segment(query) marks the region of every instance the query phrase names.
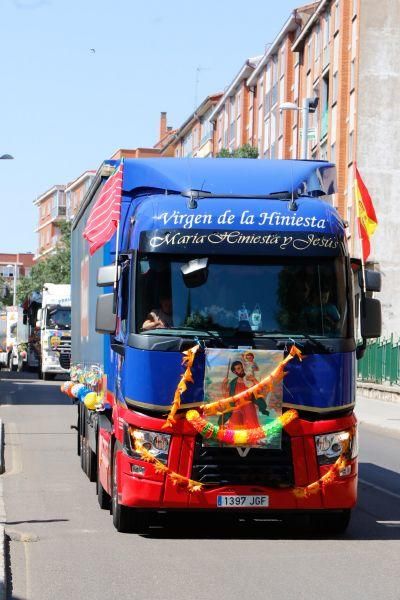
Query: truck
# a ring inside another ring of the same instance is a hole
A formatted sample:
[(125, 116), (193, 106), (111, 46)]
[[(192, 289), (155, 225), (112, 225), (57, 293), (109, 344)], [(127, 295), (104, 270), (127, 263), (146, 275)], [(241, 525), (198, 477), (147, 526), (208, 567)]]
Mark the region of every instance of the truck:
[(0, 369), (3, 368), (8, 367), (8, 363), (7, 340), (7, 312), (5, 308), (0, 311)]
[(23, 321), (23, 311), (21, 307), (15, 306), (8, 306), (0, 313), (0, 344), (1, 348), (0, 355), (0, 362), (1, 366), (6, 368), (10, 371), (21, 371), (26, 363), (27, 355), (27, 327)]
[(71, 293), (69, 284), (61, 284), (45, 283), (41, 292), (35, 292), (24, 301), (24, 320), (29, 329), (28, 337), (27, 364), (31, 370), (37, 370), (39, 378), (46, 380), (52, 379), (58, 374), (68, 374), (70, 369), (71, 349)]
[(119, 227), (110, 239), (91, 256), (84, 234), (89, 218), (107, 180), (119, 163), (106, 160), (101, 166), (72, 224), (72, 380), (66, 388), (77, 403), (77, 447), (82, 469), (96, 485), (99, 505), (110, 510), (117, 531), (141, 531), (157, 512), (214, 513), (284, 519), (300, 515), (319, 531), (341, 533), (347, 528), (357, 497), (357, 422), (355, 414), (356, 362), (363, 354), (368, 339), (381, 335), (381, 307), (373, 292), (380, 292), (380, 273), (364, 268), (360, 260), (349, 255), (346, 225), (332, 202), (336, 189), (336, 166), (326, 161), (152, 158), (124, 160)]

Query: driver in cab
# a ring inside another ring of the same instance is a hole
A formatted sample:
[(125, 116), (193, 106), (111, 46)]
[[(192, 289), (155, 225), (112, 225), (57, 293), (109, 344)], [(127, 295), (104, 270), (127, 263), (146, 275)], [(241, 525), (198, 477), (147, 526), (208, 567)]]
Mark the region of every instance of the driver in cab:
[(168, 328), (173, 326), (172, 309), (172, 299), (168, 296), (164, 295), (160, 297), (160, 308), (153, 308), (148, 315), (142, 326), (142, 330), (145, 331), (156, 329)]

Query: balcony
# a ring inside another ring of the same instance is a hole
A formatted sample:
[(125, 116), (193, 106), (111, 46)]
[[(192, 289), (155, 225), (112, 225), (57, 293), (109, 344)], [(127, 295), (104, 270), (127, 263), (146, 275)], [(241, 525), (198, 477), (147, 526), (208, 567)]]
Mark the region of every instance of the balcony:
[(57, 206), (51, 209), (51, 218), (54, 219), (58, 218), (59, 217), (65, 217), (67, 212), (66, 207), (67, 206)]

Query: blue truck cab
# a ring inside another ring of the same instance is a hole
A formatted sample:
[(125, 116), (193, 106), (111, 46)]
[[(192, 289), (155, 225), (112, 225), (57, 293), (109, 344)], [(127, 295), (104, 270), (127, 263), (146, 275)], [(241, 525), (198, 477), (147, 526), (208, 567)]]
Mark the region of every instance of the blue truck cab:
[[(335, 165), (322, 161), (299, 161), (235, 159), (164, 159), (124, 159), (120, 225), (118, 233), (91, 257), (82, 234), (92, 207), (111, 169), (117, 164), (111, 160), (103, 162), (72, 226), (72, 364), (97, 365), (104, 374), (106, 408), (96, 412), (78, 404), (78, 446), (84, 471), (96, 481), (101, 506), (111, 502), (115, 527), (120, 530), (142, 522), (144, 513), (160, 509), (215, 510), (223, 494), (264, 494), (270, 511), (324, 513), (329, 523), (344, 530), (356, 499), (357, 469), (355, 403), (356, 359), (362, 354), (366, 339), (380, 335), (380, 305), (369, 292), (380, 291), (379, 276), (362, 270), (360, 261), (351, 259), (347, 246), (346, 225), (331, 202), (336, 190)], [(233, 446), (207, 449), (183, 415), (187, 409), (198, 408), (204, 401), (205, 353), (200, 351), (192, 367), (193, 382), (185, 391), (175, 425), (168, 432), (163, 427), (182, 373), (182, 353), (197, 344), (204, 348), (279, 350), (285, 357), (294, 344), (307, 359), (288, 363), (282, 393), (282, 411), (297, 410), (297, 424), (283, 436), (281, 451), (252, 448), (243, 456)], [(305, 488), (322, 477), (339, 456), (333, 449), (337, 432), (352, 431), (352, 448), (346, 473), (327, 489), (322, 487), (312, 499), (296, 497), (292, 492), (298, 486)], [(169, 477), (141, 459), (126, 439), (135, 428), (146, 438), (149, 451), (175, 472), (205, 484), (198, 495), (172, 484)]]

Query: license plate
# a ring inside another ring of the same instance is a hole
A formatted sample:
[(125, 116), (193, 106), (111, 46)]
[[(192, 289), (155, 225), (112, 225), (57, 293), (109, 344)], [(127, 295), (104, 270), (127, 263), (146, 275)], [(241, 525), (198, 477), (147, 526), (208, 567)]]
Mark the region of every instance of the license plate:
[(265, 508), (269, 506), (269, 497), (265, 495), (217, 495), (217, 507), (222, 508)]

